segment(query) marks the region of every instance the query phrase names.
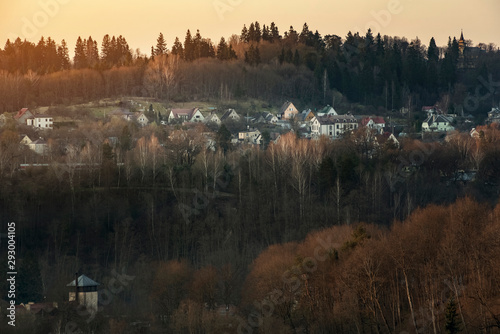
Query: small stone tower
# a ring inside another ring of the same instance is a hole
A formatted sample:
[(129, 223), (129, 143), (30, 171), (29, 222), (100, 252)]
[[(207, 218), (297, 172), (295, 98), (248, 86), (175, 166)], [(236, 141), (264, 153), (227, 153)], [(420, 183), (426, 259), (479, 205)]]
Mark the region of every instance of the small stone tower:
[(88, 311), (95, 313), (98, 309), (98, 295), (97, 288), (100, 284), (91, 279), (85, 275), (81, 275), (75, 274), (75, 279), (70, 283), (66, 285), (69, 287), (73, 287), (72, 291), (69, 292), (69, 301), (76, 301), (77, 303), (86, 307)]

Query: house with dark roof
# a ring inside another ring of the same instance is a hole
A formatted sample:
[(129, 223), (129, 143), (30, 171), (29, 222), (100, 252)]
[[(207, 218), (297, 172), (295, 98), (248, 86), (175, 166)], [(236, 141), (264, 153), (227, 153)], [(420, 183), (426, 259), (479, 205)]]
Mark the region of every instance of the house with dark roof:
[(455, 130), (455, 128), (450, 124), (453, 120), (452, 118), (445, 115), (431, 115), (424, 120), (422, 124), (422, 132), (447, 132)]
[(91, 279), (85, 275), (81, 275), (66, 286), (72, 288), (69, 294), (69, 302), (74, 301), (78, 304), (86, 307), (86, 309), (93, 313), (97, 312), (98, 308), (98, 295), (97, 288), (100, 284)]
[(221, 119), (222, 122), (224, 122), (228, 120), (239, 121), (241, 117), (238, 114), (234, 109), (229, 109), (225, 111), (225, 112), (220, 119)]
[(323, 135), (333, 139), (339, 138), (344, 134), (348, 132), (352, 131), (358, 128), (358, 123), (356, 118), (352, 115), (330, 115), (321, 117), (320, 116), (314, 117), (311, 123), (311, 136), (314, 138), (318, 138)]
[(221, 124), (221, 120), (220, 119), (216, 113), (217, 112), (213, 111), (208, 115), (207, 116), (207, 117), (202, 121), (207, 124), (209, 123), (213, 123), (219, 125)]
[(176, 121), (185, 122), (202, 122), (204, 119), (204, 117), (199, 109), (200, 108), (193, 108), (191, 109), (172, 109), (170, 113), (168, 118), (168, 122), (171, 123)]
[(18, 123), (22, 124), (26, 124), (26, 120), (31, 117), (33, 117), (33, 113), (27, 108), (23, 108), (19, 110), (14, 117), (14, 118)]
[(296, 117), (299, 113), (298, 109), (294, 106), (292, 102), (288, 101), (286, 101), (279, 110), (278, 117), (283, 120), (289, 120)]
[(326, 116), (333, 115), (333, 116), (338, 115), (334, 108), (329, 105), (326, 105), (326, 106), (318, 111), (317, 111), (316, 115), (322, 117), (322, 116)]

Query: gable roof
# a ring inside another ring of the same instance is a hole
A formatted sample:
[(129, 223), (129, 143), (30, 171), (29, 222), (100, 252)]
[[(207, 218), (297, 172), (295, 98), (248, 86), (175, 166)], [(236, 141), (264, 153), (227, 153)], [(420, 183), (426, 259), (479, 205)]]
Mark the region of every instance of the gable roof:
[(327, 116), (317, 116), (316, 118), (321, 125), (327, 125), (339, 123), (357, 123), (357, 122), (356, 118), (352, 115), (331, 115)]
[(329, 105), (326, 105), (326, 106), (318, 111), (318, 116), (333, 115), (338, 115), (334, 108)]
[(298, 111), (296, 107), (294, 106), (292, 102), (288, 101), (286, 101), (282, 106), (280, 109), (279, 113), (283, 113), (289, 109), (290, 105), (293, 106), (294, 109)]
[(176, 119), (183, 118), (187, 118), (189, 121), (193, 116), (199, 109), (197, 108), (193, 108), (191, 109), (172, 109), (170, 115), (172, 117)]
[(443, 115), (430, 115), (425, 121), (424, 119), (424, 123), (426, 123), (430, 126), (435, 123), (445, 123), (443, 122), (449, 123), (452, 121), (447, 117)]
[[(239, 119), (240, 117), (234, 109), (228, 109), (222, 116), (221, 118), (220, 118), (222, 122), (230, 117), (235, 117)], [(234, 116), (231, 116), (232, 115)]]
[(15, 120), (16, 118), (16, 120), (22, 117), (25, 113), (29, 112), (31, 114), (28, 109), (29, 108), (24, 108), (20, 109), (14, 117)]
[(36, 140), (31, 142), (30, 144), (33, 145), (46, 145), (46, 141), (41, 138), (40, 138)]
[[(96, 286), (101, 285), (88, 277), (82, 274), (78, 278), (78, 287), (83, 287)], [(75, 285), (75, 281), (74, 279), (71, 283), (67, 284), (68, 287), (74, 287)]]

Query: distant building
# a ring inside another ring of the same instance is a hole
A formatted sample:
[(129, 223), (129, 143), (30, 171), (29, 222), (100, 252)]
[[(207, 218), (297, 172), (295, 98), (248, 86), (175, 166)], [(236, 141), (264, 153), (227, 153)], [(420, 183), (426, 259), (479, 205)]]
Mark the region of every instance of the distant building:
[(26, 120), (31, 117), (33, 117), (33, 113), (27, 108), (23, 108), (19, 110), (14, 117), (14, 118), (18, 123), (22, 124), (26, 124)]
[(141, 113), (137, 118), (136, 120), (140, 125), (144, 127), (145, 126), (149, 123), (149, 119), (146, 117), (144, 113)]
[(243, 131), (238, 133), (238, 140), (240, 143), (244, 143), (255, 144), (260, 145), (262, 141), (262, 137), (260, 131), (257, 129), (253, 129), (251, 130)]
[(53, 120), (52, 116), (45, 115), (41, 114), (38, 114), (26, 119), (26, 124), (35, 128), (44, 129), (52, 129), (53, 127)]
[(240, 117), (237, 112), (233, 109), (228, 109), (222, 116), (221, 118), (220, 118), (222, 122), (228, 121), (226, 120), (239, 121), (240, 119)]
[(288, 101), (286, 101), (282, 106), (279, 111), (278, 116), (283, 120), (290, 120), (298, 115), (299, 111), (298, 110), (293, 104), (292, 102)]
[(323, 135), (328, 137), (334, 139), (341, 137), (345, 133), (354, 130), (358, 128), (358, 123), (355, 117), (351, 115), (329, 115), (331, 116), (314, 117), (311, 123), (311, 136), (317, 138)]
[(490, 112), (488, 112), (488, 117), (486, 121), (486, 123), (490, 124), (493, 123), (500, 123), (500, 109), (498, 108), (492, 108)]
[(98, 308), (98, 295), (97, 288), (100, 284), (94, 281), (85, 275), (81, 275), (66, 286), (74, 288), (69, 293), (69, 301), (76, 301), (78, 304), (86, 307), (86, 309), (93, 313), (97, 312)]
[(191, 109), (172, 109), (170, 113), (168, 118), (168, 122), (171, 123), (175, 121), (188, 122), (202, 122), (204, 119), (204, 117), (199, 109), (200, 108), (193, 108)]
[(316, 116), (320, 116), (320, 117), (333, 115), (334, 116), (338, 115), (334, 108), (329, 105), (326, 106), (318, 111), (316, 114)]
[(45, 155), (46, 154), (48, 150), (48, 146), (46, 141), (44, 139), (40, 138), (27, 144), (30, 149), (36, 153), (41, 155)]
[(457, 69), (472, 69), (476, 67), (477, 62), (480, 55), (487, 51), (480, 49), (482, 48), (468, 46), (463, 36), (463, 32), (462, 30), (460, 38), (458, 42), (459, 52), (459, 56), (457, 64)]
[(378, 134), (383, 134), (384, 132), (385, 125), (385, 121), (383, 117), (377, 116), (368, 116), (370, 117), (365, 117), (361, 119), (360, 124), (361, 127), (365, 127), (367, 128), (376, 130)]
[(215, 112), (216, 111), (212, 111), (209, 115), (207, 115), (203, 121), (203, 122), (208, 124), (209, 123), (213, 123), (219, 125), (221, 124), (221, 120), (220, 119)]
[(452, 131), (455, 129), (451, 124), (452, 120), (453, 119), (449, 117), (444, 115), (432, 115), (422, 122), (422, 132), (447, 132)]

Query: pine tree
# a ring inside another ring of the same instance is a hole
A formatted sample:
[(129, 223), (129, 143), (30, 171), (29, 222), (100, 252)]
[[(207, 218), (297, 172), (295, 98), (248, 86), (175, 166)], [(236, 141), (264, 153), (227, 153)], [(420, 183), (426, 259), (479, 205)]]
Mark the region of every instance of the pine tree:
[(67, 44), (64, 39), (63, 39), (60, 46), (59, 46), (57, 51), (60, 68), (61, 69), (65, 70), (70, 68), (70, 64), (69, 51), (67, 45)]
[(157, 39), (157, 43), (155, 49), (155, 55), (161, 55), (166, 53), (167, 51), (166, 44), (167, 46), (167, 44), (161, 31)]
[(256, 41), (256, 35), (255, 26), (253, 22), (252, 22), (249, 27), (248, 32), (248, 41), (251, 42)]
[(86, 47), (84, 41), (82, 41), (81, 37), (78, 37), (75, 48), (74, 61), (74, 67), (78, 69), (84, 68), (87, 67), (86, 51), (85, 49)]
[(281, 34), (280, 36), (279, 31), (277, 27), (273, 21), (270, 26), (271, 42), (278, 42), (281, 38)]
[(445, 324), (445, 332), (448, 334), (452, 334), (459, 333), (460, 331), (460, 320), (458, 319), (458, 315), (454, 298), (451, 298), (448, 303), (445, 316), (446, 321)]
[(260, 42), (262, 35), (260, 26), (259, 22), (256, 21), (254, 25), (255, 31), (254, 42), (255, 40), (258, 44)]
[(190, 31), (191, 30), (187, 30), (187, 31), (184, 43), (184, 59), (188, 61), (190, 61), (194, 60), (194, 45)]
[(107, 64), (111, 62), (111, 52), (112, 54), (111, 45), (111, 40), (109, 35), (107, 33), (103, 38), (103, 40), (101, 46), (101, 58), (103, 62)]
[(227, 60), (228, 58), (228, 48), (226, 43), (224, 37), (221, 37), (221, 39), (217, 47), (217, 58), (220, 60)]
[(247, 30), (246, 25), (244, 25), (240, 36), (240, 40), (241, 42), (248, 43), (249, 39), (248, 32), (248, 28)]
[(299, 49), (296, 49), (294, 55), (293, 59), (293, 63), (295, 66), (299, 66), (300, 64), (300, 56), (298, 50)]
[(182, 58), (184, 57), (184, 50), (182, 44), (179, 39), (180, 38), (176, 37), (174, 43), (172, 47), (172, 53), (173, 55), (177, 55)]

